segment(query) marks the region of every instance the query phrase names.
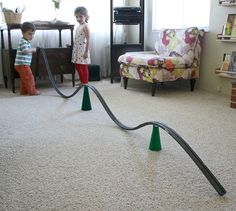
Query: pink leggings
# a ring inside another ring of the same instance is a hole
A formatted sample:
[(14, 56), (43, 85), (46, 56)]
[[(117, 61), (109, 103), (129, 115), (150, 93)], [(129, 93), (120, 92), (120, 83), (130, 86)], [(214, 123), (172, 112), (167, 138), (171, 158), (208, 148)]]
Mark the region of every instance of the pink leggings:
[(79, 76), (81, 83), (86, 84), (88, 83), (89, 72), (88, 71), (88, 65), (86, 64), (75, 64), (75, 68), (79, 75)]

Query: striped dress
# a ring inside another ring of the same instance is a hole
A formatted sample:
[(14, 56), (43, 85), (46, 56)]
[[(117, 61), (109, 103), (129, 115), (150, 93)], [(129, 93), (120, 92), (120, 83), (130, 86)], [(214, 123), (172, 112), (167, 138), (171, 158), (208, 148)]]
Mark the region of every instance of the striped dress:
[(21, 40), (19, 42), (17, 49), (16, 57), (15, 62), (15, 66), (21, 65), (25, 65), (29, 66), (31, 65), (32, 57), (32, 53), (22, 53), (23, 50), (27, 49), (31, 49), (31, 43), (27, 40), (23, 38), (21, 38)]

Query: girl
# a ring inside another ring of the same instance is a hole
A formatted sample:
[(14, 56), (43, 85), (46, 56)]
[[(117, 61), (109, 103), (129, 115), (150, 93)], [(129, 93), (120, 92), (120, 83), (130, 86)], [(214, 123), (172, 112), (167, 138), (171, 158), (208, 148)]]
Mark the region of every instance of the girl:
[(81, 83), (86, 84), (88, 83), (88, 79), (89, 75), (88, 70), (88, 63), (90, 63), (89, 47), (90, 45), (90, 31), (87, 23), (89, 18), (87, 10), (85, 7), (77, 7), (74, 12), (74, 14), (79, 25), (76, 30), (74, 44), (72, 54), (72, 62), (73, 64), (74, 62), (76, 71), (78, 72)]

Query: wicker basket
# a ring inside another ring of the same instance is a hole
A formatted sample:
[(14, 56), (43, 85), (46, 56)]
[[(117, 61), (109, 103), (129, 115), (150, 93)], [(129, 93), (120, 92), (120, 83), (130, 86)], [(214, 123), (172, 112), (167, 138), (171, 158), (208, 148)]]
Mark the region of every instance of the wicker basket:
[(5, 11), (4, 14), (4, 16), (6, 24), (19, 24), (21, 23), (22, 13), (15, 13), (11, 11)]

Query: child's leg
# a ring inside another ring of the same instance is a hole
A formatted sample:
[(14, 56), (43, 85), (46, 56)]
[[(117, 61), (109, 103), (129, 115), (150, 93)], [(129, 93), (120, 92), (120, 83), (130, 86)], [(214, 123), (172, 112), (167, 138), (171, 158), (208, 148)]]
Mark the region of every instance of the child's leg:
[(30, 67), (25, 65), (21, 65), (23, 66), (15, 66), (16, 71), (20, 74), (21, 86), (20, 94), (26, 94), (35, 95), (37, 92), (35, 86), (34, 76), (33, 75)]
[(88, 83), (89, 72), (88, 71), (88, 65), (86, 64), (75, 64), (75, 67), (79, 75), (81, 83), (86, 84)]
[(20, 94), (22, 95), (26, 95), (27, 93), (27, 92), (26, 88), (25, 88), (21, 78), (20, 76)]
[(22, 71), (22, 66), (15, 66), (16, 71), (19, 73), (20, 77), (19, 82), (20, 80), (20, 92), (19, 90), (20, 94), (21, 95), (26, 95), (27, 93), (27, 91), (22, 80), (21, 73), (23, 70)]

